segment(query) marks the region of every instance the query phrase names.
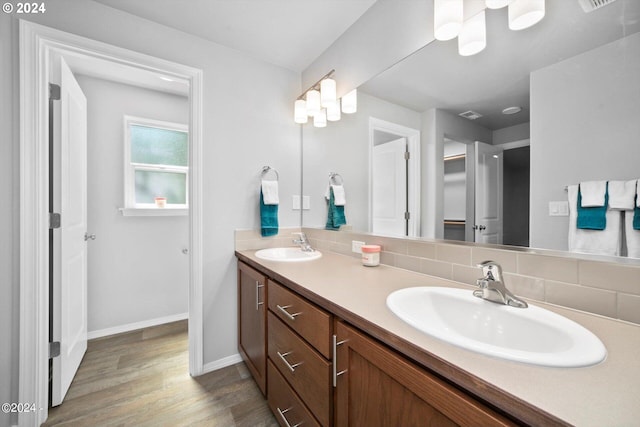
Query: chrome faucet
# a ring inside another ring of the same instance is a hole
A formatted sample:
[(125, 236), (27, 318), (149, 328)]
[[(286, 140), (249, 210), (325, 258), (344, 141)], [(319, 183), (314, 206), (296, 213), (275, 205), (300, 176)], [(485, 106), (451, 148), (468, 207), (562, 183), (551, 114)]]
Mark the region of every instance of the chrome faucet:
[(485, 261), (477, 265), (482, 269), (484, 277), (478, 279), (476, 282), (480, 289), (473, 291), (474, 296), (493, 302), (520, 308), (527, 308), (528, 304), (511, 293), (505, 286), (502, 276), (502, 270), (500, 265), (493, 261)]
[(293, 240), (293, 243), (298, 244), (303, 252), (312, 252), (316, 250), (311, 247), (311, 246), (304, 232), (301, 232), (297, 233), (291, 233), (299, 236), (299, 238)]

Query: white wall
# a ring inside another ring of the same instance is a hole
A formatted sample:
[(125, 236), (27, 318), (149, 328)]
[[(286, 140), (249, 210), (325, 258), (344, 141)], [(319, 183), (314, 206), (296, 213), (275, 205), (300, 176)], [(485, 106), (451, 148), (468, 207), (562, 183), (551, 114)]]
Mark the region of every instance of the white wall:
[(88, 107), (88, 227), (90, 233), (96, 234), (97, 240), (89, 242), (88, 291), (88, 333), (139, 322), (181, 314), (188, 312), (188, 257), (180, 252), (189, 245), (189, 225), (187, 216), (163, 217), (124, 217), (117, 210), (124, 203), (124, 167), (123, 116), (128, 115), (176, 123), (189, 124), (189, 107), (187, 98), (81, 75), (76, 77), (87, 99)]
[[(263, 165), (270, 165), (279, 170), (281, 198), (286, 199), (299, 192), (300, 162), (299, 128), (292, 121), (292, 102), (301, 91), (299, 74), (252, 58), (237, 51), (125, 13), (91, 1), (58, 0), (47, 3), (46, 14), (21, 17), (58, 29), (201, 69), (204, 75), (203, 112), (203, 159), (204, 201), (203, 258), (204, 362), (208, 365), (237, 354), (236, 265), (234, 254), (234, 229), (259, 227), (258, 200), (259, 171)], [(1, 184), (2, 194), (16, 203), (9, 208), (0, 203), (2, 239), (14, 239), (18, 229), (18, 176), (19, 128), (18, 115), (10, 112), (19, 110), (17, 94), (19, 66), (17, 52), (19, 39), (16, 15), (0, 14), (1, 47), (0, 58), (2, 93), (0, 100), (3, 111), (0, 130), (2, 153)], [(11, 378), (17, 379), (18, 290), (19, 245), (15, 243), (9, 255), (3, 247), (0, 287), (0, 343), (0, 397), (2, 401), (15, 402), (17, 398), (16, 380), (11, 386)], [(299, 226), (299, 213), (282, 206), (280, 210), (280, 226)], [(0, 413), (0, 424), (7, 424), (9, 417)]]
[(640, 55), (640, 32), (630, 36), (532, 73), (531, 78), (531, 246), (554, 249), (567, 250), (568, 217), (548, 217), (548, 202), (566, 200), (565, 186), (589, 180), (622, 180), (639, 178), (640, 145), (638, 141), (640, 133)]
[(311, 122), (303, 125), (304, 194), (311, 197), (311, 209), (304, 212), (303, 223), (305, 227), (325, 227), (327, 219), (327, 208), (324, 196), (328, 182), (328, 172), (337, 172), (343, 177), (347, 202), (345, 212), (347, 223), (355, 230), (363, 231), (368, 229), (368, 215), (369, 203), (368, 199), (369, 165), (369, 118), (372, 117), (415, 129), (420, 129), (420, 114), (414, 111), (382, 100), (361, 92), (358, 96), (358, 110), (356, 114), (344, 114), (339, 122), (329, 122), (325, 128), (314, 128)]

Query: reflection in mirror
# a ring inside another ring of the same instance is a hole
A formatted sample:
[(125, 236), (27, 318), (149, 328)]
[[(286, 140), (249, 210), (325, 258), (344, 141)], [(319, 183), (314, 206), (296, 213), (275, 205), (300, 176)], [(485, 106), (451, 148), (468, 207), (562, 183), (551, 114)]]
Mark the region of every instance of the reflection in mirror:
[[(511, 31), (507, 28), (507, 9), (486, 10), (487, 48), (475, 56), (463, 57), (458, 54), (456, 41), (433, 42), (360, 87), (358, 112), (329, 128), (316, 129), (308, 125), (303, 128), (303, 191), (312, 197), (312, 209), (303, 213), (303, 226), (322, 227), (326, 215), (323, 178), (331, 169), (340, 172), (345, 179), (347, 224), (357, 231), (374, 231), (372, 189), (378, 172), (373, 170), (372, 119), (420, 131), (419, 168), (418, 236), (567, 250), (569, 217), (554, 208), (567, 203), (566, 186), (592, 180), (628, 180), (640, 178), (636, 160), (640, 155), (640, 120), (640, 33), (640, 1), (620, 0), (586, 13), (577, 0), (548, 1), (546, 15), (540, 23), (523, 31)], [(389, 195), (389, 203), (396, 200), (385, 187), (374, 191)]]

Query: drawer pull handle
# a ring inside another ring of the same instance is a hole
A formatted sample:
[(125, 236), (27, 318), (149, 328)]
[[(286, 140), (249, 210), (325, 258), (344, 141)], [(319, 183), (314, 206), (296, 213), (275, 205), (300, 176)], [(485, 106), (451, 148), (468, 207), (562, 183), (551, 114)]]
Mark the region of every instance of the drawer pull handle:
[(286, 360), (286, 356), (287, 356), (293, 353), (292, 352), (288, 352), (284, 353), (277, 352), (277, 354), (289, 369), (291, 372), (295, 372), (295, 368), (301, 365), (302, 365), (303, 362), (295, 363), (296, 364), (291, 364)]
[(301, 422), (294, 425), (291, 425), (284, 414), (288, 412), (292, 409), (291, 407), (284, 410), (282, 410), (278, 407), (277, 406), (277, 411), (284, 422), (286, 427), (297, 427), (304, 423)]
[(288, 308), (292, 307), (292, 305), (287, 305), (283, 306), (277, 305), (275, 306), (291, 320), (295, 320), (295, 316), (296, 317), (303, 313), (300, 312), (292, 314), (287, 311)]
[(256, 280), (255, 282), (256, 286), (256, 311), (260, 310), (259, 309), (259, 306), (264, 304), (264, 302), (262, 301), (260, 301), (260, 295), (259, 290), (265, 286), (263, 285), (261, 285), (259, 281)]
[(337, 347), (347, 342), (348, 340), (337, 341), (337, 335), (334, 334), (332, 337), (332, 345), (333, 361), (332, 365), (333, 379), (333, 387), (335, 388), (337, 385), (337, 377), (347, 372), (347, 370), (337, 371)]

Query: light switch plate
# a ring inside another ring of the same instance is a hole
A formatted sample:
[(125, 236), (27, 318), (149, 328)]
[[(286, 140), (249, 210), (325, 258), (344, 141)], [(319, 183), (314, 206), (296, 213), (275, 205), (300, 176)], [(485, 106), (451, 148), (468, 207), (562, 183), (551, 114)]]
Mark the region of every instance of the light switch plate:
[(295, 210), (300, 210), (301, 208), (301, 200), (299, 195), (293, 195), (292, 198), (292, 209)]
[(310, 196), (302, 196), (302, 209), (305, 210), (310, 210)]
[(569, 206), (568, 201), (549, 201), (549, 216), (569, 216)]
[(365, 243), (366, 242), (352, 240), (352, 252), (357, 253), (361, 253), (361, 248)]

